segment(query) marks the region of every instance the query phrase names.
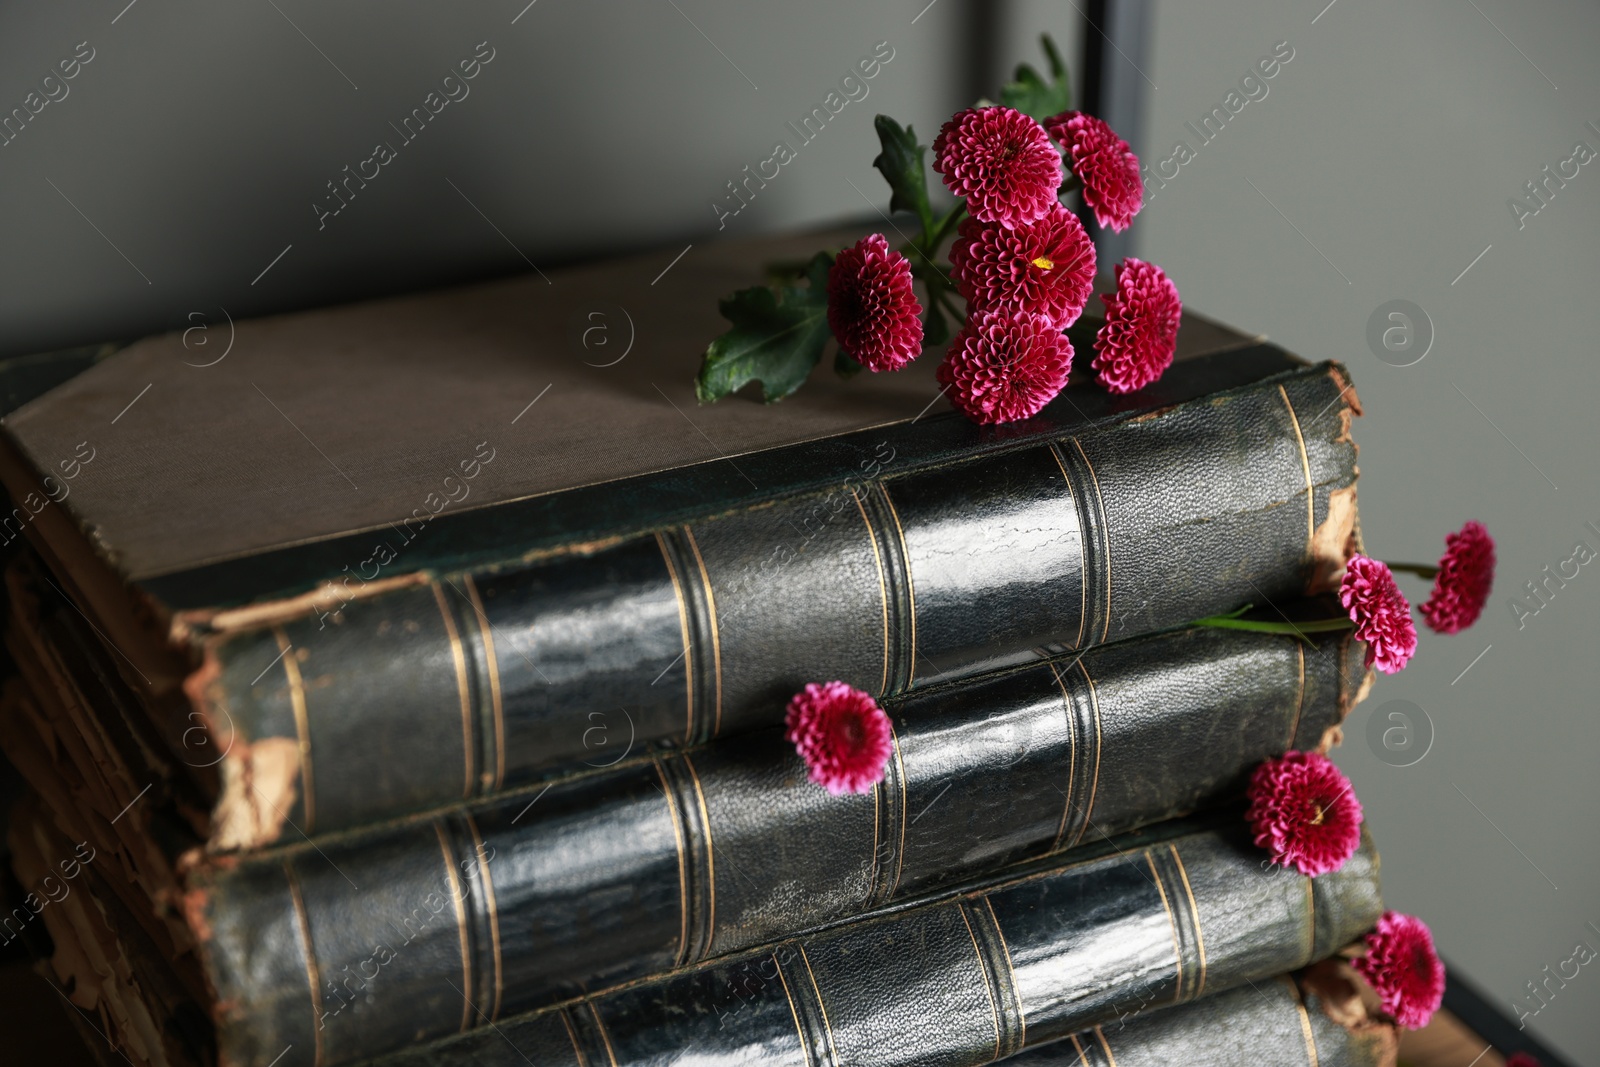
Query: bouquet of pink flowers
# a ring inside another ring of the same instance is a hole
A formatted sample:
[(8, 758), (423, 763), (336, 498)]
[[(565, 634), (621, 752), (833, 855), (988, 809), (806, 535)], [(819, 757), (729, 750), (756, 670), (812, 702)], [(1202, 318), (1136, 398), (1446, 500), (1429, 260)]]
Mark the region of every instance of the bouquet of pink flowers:
[[(838, 345), (835, 369), (842, 375), (900, 370), (930, 346), (949, 344), (936, 376), (956, 408), (978, 423), (1011, 422), (1033, 416), (1066, 386), (1075, 352), (1065, 331), (1078, 320), (1091, 296), (1097, 265), (1094, 244), (1062, 197), (1077, 193), (1101, 226), (1124, 231), (1143, 205), (1143, 187), (1137, 156), (1102, 120), (1071, 109), (1065, 67), (1048, 35), (1049, 79), (1024, 64), (1001, 92), (1001, 104), (982, 103), (953, 115), (934, 140), (932, 167), (958, 202), (936, 218), (930, 201), (925, 153), (912, 130), (881, 114), (874, 119), (882, 150), (873, 162), (891, 188), (890, 211), (911, 212), (918, 232), (897, 249), (879, 232), (835, 253), (821, 252), (775, 287), (741, 289), (720, 302), (731, 328), (706, 349), (697, 380), (698, 398), (711, 402), (759, 380), (764, 401), (773, 402), (797, 390), (820, 360), (830, 336)], [(1115, 291), (1102, 296), (1106, 319), (1095, 337), (1093, 367), (1101, 384), (1117, 394), (1135, 391), (1157, 379), (1172, 361), (1182, 306), (1177, 289), (1160, 267), (1130, 257), (1115, 266)], [(948, 264), (936, 261), (940, 250), (953, 235)], [(952, 341), (946, 318), (961, 325)]]

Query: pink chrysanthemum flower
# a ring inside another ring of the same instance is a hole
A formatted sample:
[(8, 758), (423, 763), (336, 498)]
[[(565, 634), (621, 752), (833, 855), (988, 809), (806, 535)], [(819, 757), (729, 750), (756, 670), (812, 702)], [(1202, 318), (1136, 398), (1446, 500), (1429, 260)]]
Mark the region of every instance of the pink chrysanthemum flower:
[(1453, 634), (1469, 627), (1479, 618), (1491, 592), (1496, 558), (1494, 541), (1483, 526), (1475, 521), (1468, 521), (1459, 532), (1447, 535), (1445, 554), (1441, 560), (1430, 597), (1420, 608), (1425, 622), (1433, 630), (1442, 634)]
[(1100, 296), (1105, 306), (1105, 321), (1096, 336), (1093, 366), (1102, 385), (1113, 393), (1131, 393), (1158, 379), (1173, 361), (1183, 305), (1176, 287), (1160, 267), (1129, 256), (1115, 267), (1116, 291)]
[(974, 422), (985, 424), (1009, 422), (1033, 416), (1061, 391), (1067, 382), (1074, 350), (1068, 340), (1047, 318), (1022, 311), (987, 310), (970, 313), (965, 328), (954, 338), (936, 375), (954, 406)]
[(1078, 320), (1091, 294), (1096, 268), (1095, 248), (1073, 212), (1057, 202), (1042, 219), (1010, 229), (969, 219), (962, 223), (960, 235), (949, 250), (954, 278), (970, 309), (1019, 309), (1045, 316), (1060, 330)]
[(1380, 918), (1374, 931), (1366, 936), (1367, 953), (1353, 961), (1353, 965), (1380, 996), (1383, 1010), (1404, 1028), (1419, 1029), (1426, 1025), (1441, 1005), (1445, 983), (1445, 970), (1436, 953), (1429, 928), (1418, 918), (1387, 910)]
[(828, 324), (841, 349), (850, 357), (873, 372), (898, 370), (921, 353), (923, 329), (920, 319), (922, 309), (914, 293), (910, 263), (905, 256), (891, 249), (883, 234), (870, 234), (839, 253), (828, 275)]
[(1099, 224), (1118, 232), (1125, 230), (1142, 207), (1144, 189), (1137, 157), (1126, 142), (1116, 135), (1104, 121), (1081, 112), (1071, 111), (1045, 120), (1045, 128), (1066, 150), (1072, 171), (1081, 180), (1084, 200), (1093, 211)]
[(1331, 761), (1318, 753), (1293, 751), (1280, 758), (1266, 760), (1254, 771), (1248, 790), (1249, 806), (1245, 815), (1254, 832), (1255, 845), (1267, 849), (1274, 862), (1294, 868), (1310, 878), (1339, 869), (1359, 848), (1362, 810), (1349, 781)]
[(953, 194), (966, 199), (968, 212), (973, 218), (1010, 228), (1041, 219), (1057, 202), (1063, 176), (1062, 157), (1039, 122), (1017, 110), (997, 106), (959, 111), (943, 127), (933, 143), (933, 167)]
[(1387, 673), (1396, 673), (1404, 667), (1416, 650), (1417, 634), (1410, 613), (1410, 604), (1398, 587), (1387, 564), (1362, 555), (1355, 555), (1350, 560), (1340, 587), (1340, 600), (1355, 624), (1355, 637), (1366, 644), (1365, 665)]
[(786, 722), (788, 740), (795, 745), (808, 769), (810, 781), (825, 787), (833, 795), (868, 792), (883, 778), (892, 750), (890, 719), (870, 695), (839, 681), (809, 684), (788, 703)]
[(1527, 1053), (1518, 1051), (1505, 1060), (1505, 1067), (1542, 1067), (1541, 1061)]

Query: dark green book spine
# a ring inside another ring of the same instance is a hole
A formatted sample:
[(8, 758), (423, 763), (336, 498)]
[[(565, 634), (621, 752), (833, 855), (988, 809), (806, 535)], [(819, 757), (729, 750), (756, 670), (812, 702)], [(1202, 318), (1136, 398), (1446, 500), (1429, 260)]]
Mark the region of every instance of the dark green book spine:
[(1197, 628), (1150, 637), (906, 695), (890, 702), (895, 747), (886, 778), (868, 795), (835, 797), (805, 780), (805, 769), (780, 729), (761, 730), (683, 751), (637, 755), (608, 768), (447, 811), (238, 859), (221, 856), (195, 876), (196, 932), (222, 1009), (222, 1044), (242, 1064), (261, 1052), (320, 1042), (328, 1065), (481, 1025), (591, 990), (735, 952), (1066, 849), (1102, 845), (1109, 835), (1238, 795), (1256, 763), (1291, 748), (1317, 748), (1347, 713), (1363, 677), (1360, 646), (1345, 633), (1320, 634), (1311, 646), (1277, 635)]
[(561, 769), (603, 763), (632, 740), (689, 744), (779, 722), (786, 700), (806, 682), (838, 679), (885, 697), (1035, 658), (1040, 650), (1081, 649), (1164, 629), (1248, 603), (1280, 603), (1331, 587), (1351, 547), (1357, 452), (1347, 430), (1355, 403), (1342, 367), (1324, 363), (1123, 416), (1059, 437), (1017, 429), (1015, 446), (968, 450), (934, 464), (910, 462), (921, 426), (898, 427), (827, 488), (665, 526), (640, 536), (600, 539), (554, 558), (479, 572), (424, 572), (414, 585), (382, 595), (327, 599), (325, 611), (215, 638), (187, 689), (224, 756), (213, 847), (257, 847), (299, 830), (311, 835), (513, 788)]
[(1303, 987), (1295, 977), (1282, 976), (1165, 1010), (1136, 1009), (1089, 1031), (1006, 1059), (1007, 1067), (1298, 1067), (1393, 1067), (1397, 1043), (1396, 1028), (1373, 1020), (1348, 1027), (1328, 1017), (1315, 990)]
[[(1113, 1023), (1136, 1005), (1173, 1005), (1266, 981), (1336, 951), (1371, 925), (1380, 913), (1376, 854), (1369, 842), (1338, 872), (1313, 880), (1262, 865), (1240, 828), (1115, 843), (1102, 858), (1044, 869), (954, 897), (880, 914), (732, 958), (575, 999), (558, 1006), (379, 1060), (386, 1067), (641, 1067), (675, 1063), (752, 1063), (809, 1067), (871, 1063), (880, 1067), (971, 1067)], [(283, 1045), (239, 1061), (263, 1066)], [(1303, 1062), (1304, 1045), (1294, 1060), (1257, 1059), (1257, 1063)], [(296, 1063), (315, 1063), (315, 1047)]]

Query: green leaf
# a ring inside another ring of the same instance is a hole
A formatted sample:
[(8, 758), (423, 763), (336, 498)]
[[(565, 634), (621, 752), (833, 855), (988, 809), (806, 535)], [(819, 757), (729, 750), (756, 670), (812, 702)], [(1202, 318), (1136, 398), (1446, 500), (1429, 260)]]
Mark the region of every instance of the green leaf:
[(762, 400), (770, 404), (798, 390), (818, 362), (830, 334), (827, 321), (826, 282), (833, 256), (819, 252), (807, 266), (808, 287), (752, 288), (737, 291), (719, 302), (720, 313), (732, 324), (730, 329), (711, 343), (705, 351), (695, 385), (698, 399), (710, 403), (733, 393), (754, 380), (762, 383)]
[(1020, 111), (1041, 122), (1071, 108), (1071, 96), (1066, 67), (1052, 39), (1047, 33), (1040, 38), (1048, 60), (1051, 76), (1048, 80), (1030, 65), (1022, 64), (1017, 67), (1013, 81), (1002, 87), (1000, 95), (1002, 104)]
[(835, 372), (843, 378), (849, 379), (865, 369), (861, 364), (849, 356), (841, 347), (836, 352), (834, 367)]
[(889, 116), (878, 114), (873, 121), (883, 149), (873, 161), (873, 166), (880, 171), (892, 190), (890, 211), (908, 211), (915, 214), (925, 234), (931, 229), (932, 219), (924, 161), (926, 146), (918, 144), (912, 127), (901, 126)]
[[(1052, 38), (1047, 32), (1041, 35), (1041, 44), (1047, 56), (1053, 79), (1059, 84), (1066, 85), (1067, 81), (1067, 69)], [(1070, 92), (1068, 92), (1067, 106), (1070, 106)]]

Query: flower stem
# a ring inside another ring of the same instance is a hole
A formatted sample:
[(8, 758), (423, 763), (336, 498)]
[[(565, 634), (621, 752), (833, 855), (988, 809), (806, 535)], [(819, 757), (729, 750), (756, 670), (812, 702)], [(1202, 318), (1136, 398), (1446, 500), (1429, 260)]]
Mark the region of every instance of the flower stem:
[(1440, 568), (1435, 565), (1429, 565), (1410, 563), (1391, 563), (1387, 563), (1391, 571), (1400, 571), (1410, 573), (1426, 580), (1433, 580), (1439, 573)]
[(1297, 623), (1242, 619), (1236, 612), (1225, 615), (1215, 615), (1192, 621), (1190, 625), (1276, 634), (1283, 634), (1293, 636), (1310, 644), (1307, 634), (1323, 632), (1335, 632), (1354, 629), (1354, 623), (1347, 618), (1310, 620)]
[(938, 303), (941, 309), (953, 320), (958, 323), (962, 322), (964, 318), (963, 313), (953, 305), (947, 293), (941, 292), (938, 298)]
[(948, 268), (938, 263), (934, 257), (949, 231), (964, 214), (964, 205), (958, 204), (942, 218), (934, 222), (930, 213), (922, 222), (922, 230), (913, 241), (909, 239), (898, 251), (910, 261), (913, 276), (922, 281), (927, 293), (928, 308), (936, 315), (943, 311), (959, 322), (962, 317), (949, 309), (947, 294), (954, 290), (954, 284), (948, 273)]
[(1194, 621), (1190, 624), (1268, 633), (1293, 634), (1324, 632), (1333, 632), (1354, 628), (1354, 624), (1348, 619), (1332, 619), (1308, 620), (1299, 623), (1241, 619), (1224, 616), (1213, 616)]
[(923, 231), (927, 246), (935, 252), (943, 241), (966, 216), (965, 205), (962, 201), (956, 205), (932, 227), (931, 232)]

